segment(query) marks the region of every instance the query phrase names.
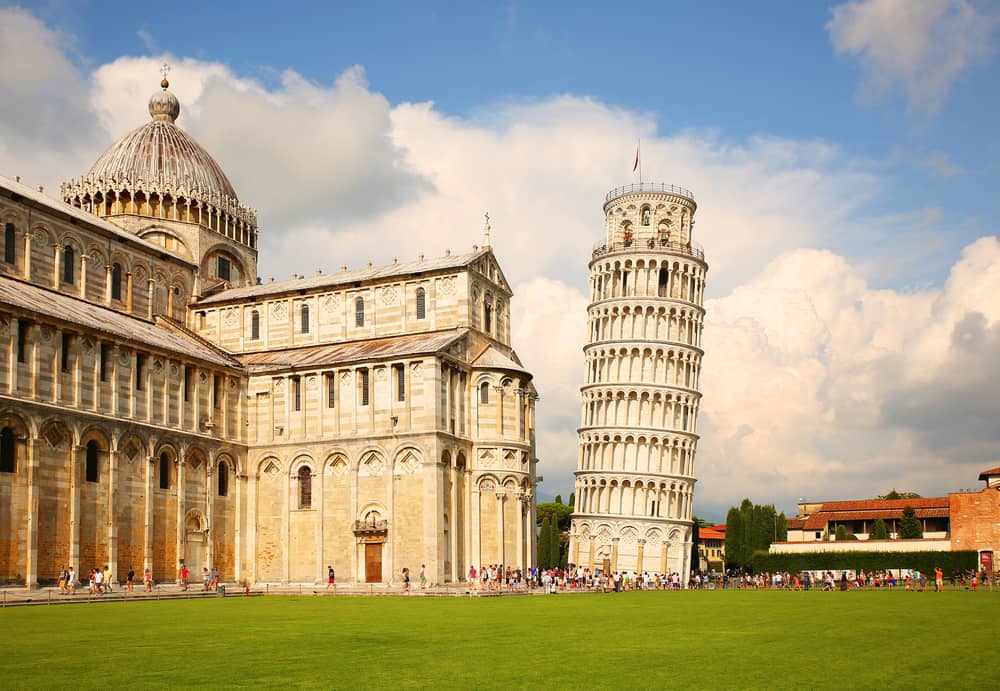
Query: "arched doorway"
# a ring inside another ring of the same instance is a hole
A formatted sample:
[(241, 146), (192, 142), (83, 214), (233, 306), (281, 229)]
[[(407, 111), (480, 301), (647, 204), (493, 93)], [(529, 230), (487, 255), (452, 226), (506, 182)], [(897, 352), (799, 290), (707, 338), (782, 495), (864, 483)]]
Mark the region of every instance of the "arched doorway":
[(184, 562), (188, 569), (191, 581), (196, 582), (201, 578), (202, 568), (207, 565), (205, 556), (207, 527), (204, 518), (200, 512), (192, 511), (186, 516), (184, 525), (185, 535)]

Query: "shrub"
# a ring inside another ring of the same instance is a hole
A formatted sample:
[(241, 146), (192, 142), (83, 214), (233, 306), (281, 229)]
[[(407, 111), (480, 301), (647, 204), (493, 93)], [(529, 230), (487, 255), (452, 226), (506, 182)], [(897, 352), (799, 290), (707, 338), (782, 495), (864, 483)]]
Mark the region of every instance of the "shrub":
[(752, 560), (752, 565), (755, 572), (787, 571), (793, 573), (805, 570), (839, 571), (844, 570), (917, 569), (922, 572), (932, 573), (935, 567), (939, 566), (946, 572), (956, 569), (967, 570), (977, 567), (978, 551), (972, 550), (943, 552), (935, 551), (913, 552), (826, 552), (783, 554), (772, 554), (762, 550), (755, 553)]
[(879, 518), (873, 524), (870, 534), (870, 539), (877, 540), (882, 540), (889, 539), (888, 529), (883, 519)]

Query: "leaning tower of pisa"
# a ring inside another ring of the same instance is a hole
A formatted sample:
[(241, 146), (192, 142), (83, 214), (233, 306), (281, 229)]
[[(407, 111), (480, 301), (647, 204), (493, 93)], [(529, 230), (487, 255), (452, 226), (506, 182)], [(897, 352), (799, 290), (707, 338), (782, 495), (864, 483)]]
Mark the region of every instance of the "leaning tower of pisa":
[(695, 455), (698, 437), (696, 423), (700, 400), (699, 379), (702, 355), (703, 291), (707, 267), (702, 249), (691, 241), (696, 205), (691, 191), (670, 185), (643, 182), (611, 190), (605, 198), (606, 241), (594, 250), (590, 266), (590, 297), (581, 420), (569, 560), (581, 566), (627, 572), (681, 573), (686, 584), (690, 563)]

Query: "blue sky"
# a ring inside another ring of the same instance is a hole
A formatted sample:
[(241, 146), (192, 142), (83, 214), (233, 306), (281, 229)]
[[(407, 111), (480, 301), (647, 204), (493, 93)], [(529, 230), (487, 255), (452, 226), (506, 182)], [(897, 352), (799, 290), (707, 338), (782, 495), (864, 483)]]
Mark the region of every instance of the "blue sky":
[[(487, 116), (494, 105), (543, 99), (559, 93), (583, 96), (653, 116), (659, 133), (712, 128), (725, 140), (739, 141), (756, 135), (828, 141), (855, 157), (883, 164), (888, 185), (872, 215), (904, 211), (917, 204), (940, 207), (949, 221), (948, 238), (936, 260), (896, 277), (883, 277), (891, 286), (939, 280), (963, 244), (984, 232), (986, 222), (1000, 211), (994, 193), (1000, 144), (995, 125), (1000, 116), (1000, 64), (993, 58), (976, 61), (952, 81), (941, 109), (931, 114), (911, 107), (898, 84), (872, 100), (858, 95), (864, 69), (853, 56), (835, 54), (827, 27), (833, 5), (820, 2), (630, 3), (622, 7), (601, 3), (369, 3), (354, 7), (341, 3), (239, 3), (175, 3), (152, 12), (106, 13), (101, 2), (52, 2), (32, 7), (39, 17), (76, 38), (77, 59), (97, 63), (160, 51), (226, 64), (239, 74), (272, 84), (286, 68), (324, 85), (353, 65), (364, 65), (370, 85), (392, 103), (432, 101), (441, 113), (466, 117)], [(933, 155), (945, 165), (935, 170), (919, 163)], [(857, 249), (830, 242), (835, 250), (857, 253)]]
[(181, 124), (219, 160), (244, 202), (261, 209), (261, 276), (311, 273), (317, 262), (327, 271), (469, 247), (480, 239), (483, 210), (492, 212), (495, 250), (514, 289), (514, 343), (541, 391), (538, 440), (544, 496), (571, 491), (575, 463), (589, 249), (604, 236), (600, 205), (606, 190), (631, 181), (635, 141), (642, 135), (645, 178), (690, 187), (700, 203), (696, 233), (710, 261), (696, 511), (717, 517), (746, 494), (793, 511), (795, 498), (861, 498), (895, 487), (931, 494), (973, 485), (977, 471), (1000, 463), (999, 400), (992, 388), (991, 362), (1000, 362), (1000, 244), (997, 238), (1000, 99), (1000, 8), (985, 0), (656, 3), (368, 3), (364, 4), (176, 3), (109, 12), (105, 3), (57, 1), (0, 7), (0, 173), (57, 190), (60, 181), (82, 174), (108, 144), (143, 122), (162, 60), (172, 63), (171, 88), (182, 101)]

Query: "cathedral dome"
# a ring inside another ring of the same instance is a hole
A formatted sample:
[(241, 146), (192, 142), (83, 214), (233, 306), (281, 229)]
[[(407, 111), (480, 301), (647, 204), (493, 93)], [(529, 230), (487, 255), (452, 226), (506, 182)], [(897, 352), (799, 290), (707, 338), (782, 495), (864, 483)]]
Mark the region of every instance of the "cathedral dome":
[(152, 121), (132, 131), (106, 150), (92, 166), (86, 176), (106, 180), (125, 180), (168, 183), (199, 189), (206, 196), (218, 195), (221, 199), (238, 200), (236, 192), (218, 163), (194, 139), (174, 123), (180, 112), (180, 105), (176, 97), (165, 87), (150, 98), (149, 109)]

